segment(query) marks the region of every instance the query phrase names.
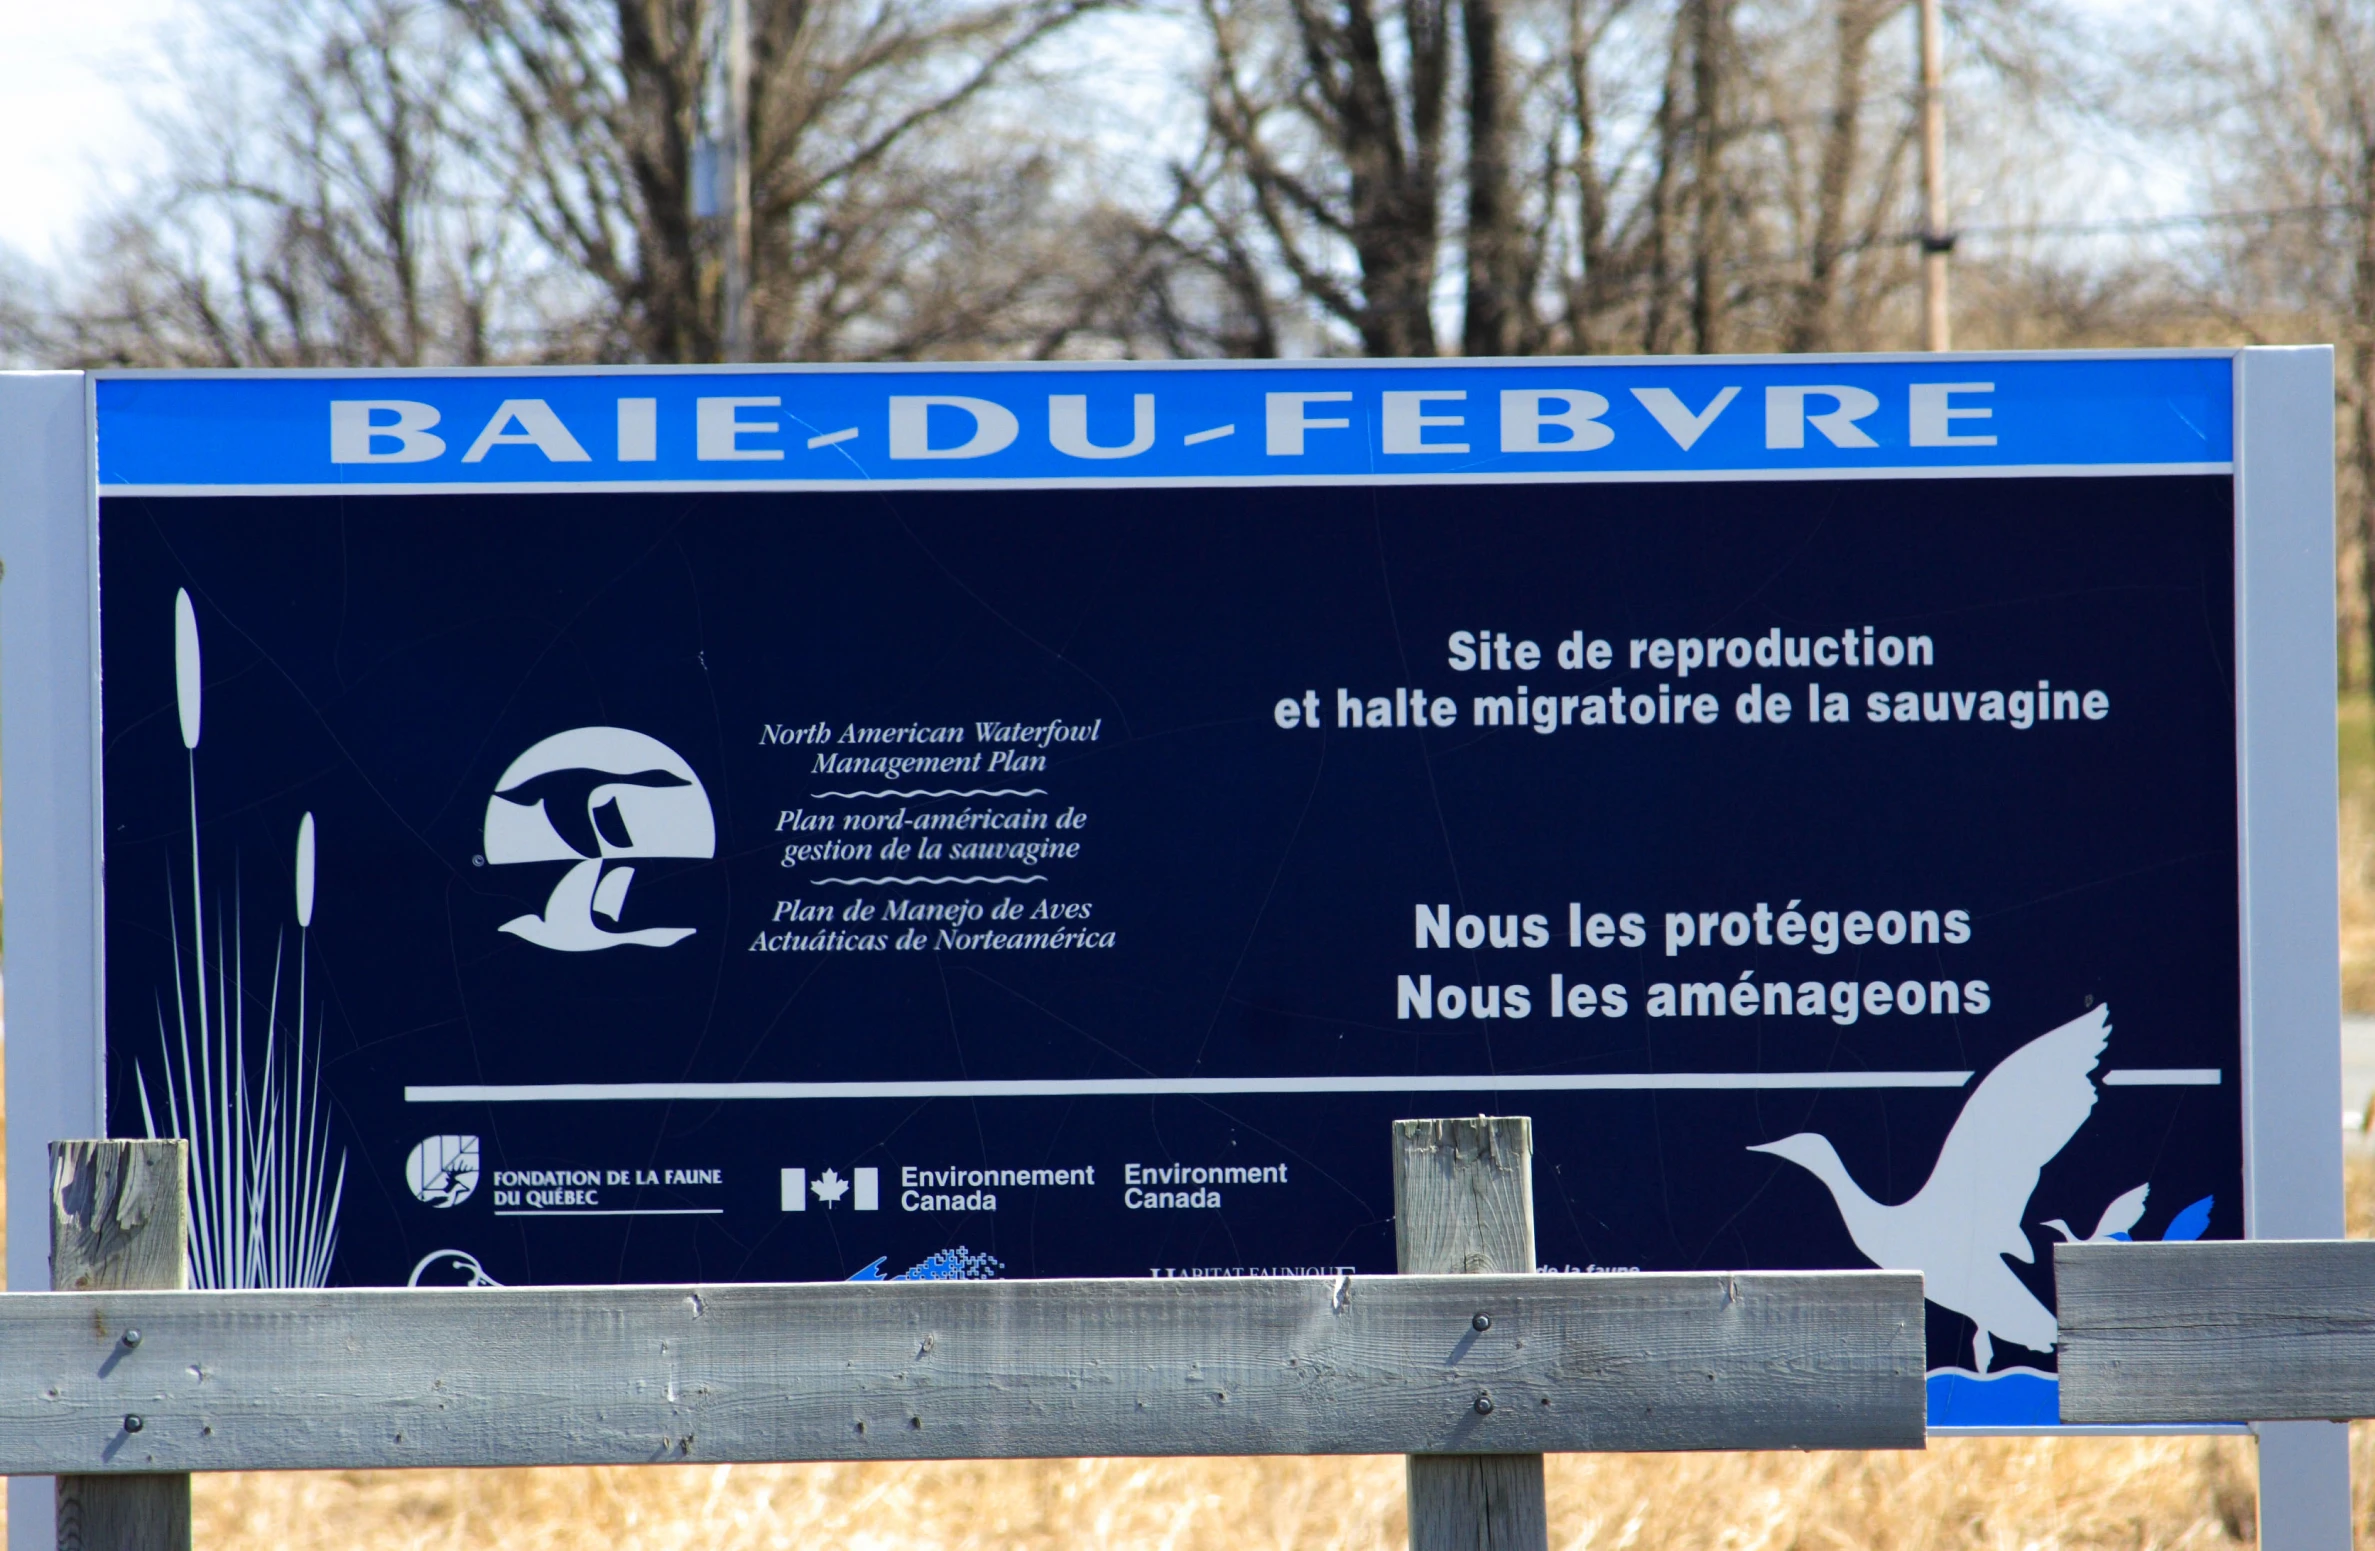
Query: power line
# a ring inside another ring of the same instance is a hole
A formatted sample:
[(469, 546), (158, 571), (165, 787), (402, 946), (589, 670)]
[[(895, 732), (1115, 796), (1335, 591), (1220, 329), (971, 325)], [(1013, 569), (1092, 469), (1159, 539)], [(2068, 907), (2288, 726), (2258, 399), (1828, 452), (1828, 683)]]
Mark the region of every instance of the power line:
[[(2320, 217), (2351, 212), (2360, 207), (2346, 203), (2321, 204), (2221, 212), (2201, 212), (2094, 222), (2002, 223), (1969, 225), (1957, 229), (1956, 236), (2068, 236), (2113, 235), (2191, 228), (2258, 224)], [(1908, 244), (1922, 241), (1921, 233), (1906, 233), (1897, 240)]]

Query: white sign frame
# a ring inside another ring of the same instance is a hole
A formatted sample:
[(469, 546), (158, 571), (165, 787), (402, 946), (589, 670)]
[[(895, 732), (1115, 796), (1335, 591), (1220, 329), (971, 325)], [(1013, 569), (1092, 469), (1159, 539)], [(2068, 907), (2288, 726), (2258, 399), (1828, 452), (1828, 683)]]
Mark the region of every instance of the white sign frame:
[[(2235, 588), (2246, 1232), (2251, 1239), (2334, 1238), (2342, 1233), (2335, 692), (2336, 686), (2332, 349), (2324, 346), (2202, 352), (2085, 352), (2084, 357), (2223, 356), (2234, 371)], [(6, 983), (16, 1038), (6, 1044), (8, 1205), (19, 1230), (7, 1253), (11, 1289), (46, 1288), (47, 1144), (102, 1133), (101, 843), (95, 374), (0, 372), (0, 832), (12, 919)], [(2272, 1551), (2347, 1547), (2351, 1532), (2346, 1428), (2330, 1422), (2259, 1423), (2261, 1543)], [(10, 1482), (10, 1544), (21, 1551), (54, 1543), (49, 1482), (25, 1477)], [(1790, 358), (1795, 365), (1917, 362), (1966, 370), (1987, 363), (2076, 357), (2018, 354)], [(1576, 367), (1675, 365), (1596, 358)]]

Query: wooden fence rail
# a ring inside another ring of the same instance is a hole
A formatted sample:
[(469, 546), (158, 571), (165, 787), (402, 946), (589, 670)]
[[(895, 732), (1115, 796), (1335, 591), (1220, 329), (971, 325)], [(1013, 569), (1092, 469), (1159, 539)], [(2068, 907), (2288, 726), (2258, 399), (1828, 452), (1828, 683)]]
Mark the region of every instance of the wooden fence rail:
[(10, 1473), (875, 1459), (1920, 1446), (1923, 1437), (1920, 1279), (1876, 1272), (1829, 1275), (1142, 1280), (9, 1295), (0, 1327), (0, 1452)]
[(187, 1472), (273, 1469), (1098, 1456), (1408, 1453), (1416, 1551), (1541, 1551), (1540, 1454), (1579, 1450), (1921, 1447), (1925, 1433), (1922, 1278), (1900, 1272), (1534, 1275), (1524, 1122), (1403, 1122), (1397, 1185), (1403, 1265), (1473, 1274), (1306, 1278), (208, 1292), (116, 1290), (125, 1279), (179, 1279), (181, 1144), (69, 1143), (54, 1149), (53, 1284), (79, 1290), (0, 1295), (0, 1473), (59, 1475), (60, 1545), (154, 1551), (189, 1544)]
[(2352, 1419), (2375, 1415), (2375, 1241), (2258, 1241), (2058, 1246), (2055, 1265), (2060, 1325), (2060, 1404), (2064, 1422), (2126, 1424)]

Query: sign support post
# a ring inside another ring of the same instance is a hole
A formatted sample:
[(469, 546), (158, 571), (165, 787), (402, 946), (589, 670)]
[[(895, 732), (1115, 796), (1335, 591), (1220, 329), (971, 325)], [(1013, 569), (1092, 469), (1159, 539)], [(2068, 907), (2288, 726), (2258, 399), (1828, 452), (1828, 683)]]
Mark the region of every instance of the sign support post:
[[(2247, 1233), (2254, 1239), (2322, 1239), (2343, 1233), (2339, 1050), (2340, 996), (2335, 957), (2338, 942), (2336, 664), (2333, 576), (2332, 361), (2325, 348), (2249, 350), (2238, 356), (2236, 494), (2238, 513), (2238, 750), (2243, 864)], [(2259, 1543), (2269, 1551), (2342, 1551), (2352, 1540), (2347, 1428), (2331, 1421), (2259, 1422)], [(2337, 1116), (2324, 1125), (2278, 1123), (2273, 1116)]]
[[(24, 1225), (47, 1221), (50, 1142), (105, 1133), (100, 1088), (97, 707), (91, 514), (94, 492), (89, 378), (78, 372), (0, 373), (0, 608), (0, 743), (7, 779), (0, 786), (0, 823), (9, 892), (18, 906), (8, 932), (6, 1017), (16, 1036), (5, 1043), (9, 1219)], [(19, 1551), (46, 1551), (53, 1539), (54, 1490), (48, 1477), (13, 1477), (7, 1482), (9, 1543)], [(23, 1292), (48, 1288), (47, 1235), (28, 1229), (9, 1241), (5, 1284)]]
[[(1482, 1117), (1399, 1121), (1394, 1125), (1397, 1267), (1401, 1274), (1507, 1274), (1531, 1271), (1536, 1264), (1531, 1181), (1532, 1138), (1529, 1118)], [(1411, 1551), (1546, 1551), (1548, 1540), (1543, 1459), (1542, 1455), (1407, 1455), (1408, 1522)], [(1479, 1394), (1476, 1404), (1489, 1415), (1490, 1394)]]
[[(187, 1286), (189, 1148), (186, 1142), (81, 1141), (54, 1142), (49, 1149), (51, 1286), (54, 1291), (179, 1290)], [(56, 1543), (59, 1551), (191, 1551), (191, 1478), (186, 1472), (127, 1475), (62, 1475), (56, 1478)], [(129, 1354), (142, 1340), (136, 1327), (114, 1332), (119, 1347)], [(127, 1412), (122, 1425), (126, 1438), (146, 1428), (146, 1418)]]

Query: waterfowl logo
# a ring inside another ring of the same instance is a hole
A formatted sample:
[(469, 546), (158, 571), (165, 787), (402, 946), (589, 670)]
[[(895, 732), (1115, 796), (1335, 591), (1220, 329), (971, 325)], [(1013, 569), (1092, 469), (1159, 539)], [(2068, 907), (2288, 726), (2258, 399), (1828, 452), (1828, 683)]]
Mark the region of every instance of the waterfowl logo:
[(620, 922), (635, 869), (619, 863), (631, 858), (712, 858), (715, 853), (715, 822), (705, 790), (689, 763), (659, 740), (629, 729), (594, 725), (556, 734), (531, 746), (503, 772), (488, 803), (483, 829), (484, 859), (488, 865), (570, 862), (540, 915), (517, 916), (499, 928), (539, 946), (565, 952), (593, 951), (627, 945), (666, 947), (694, 934), (695, 927), (604, 928), (594, 918)]
[(406, 1283), (408, 1287), (440, 1287), (453, 1286), (476, 1287), (499, 1287), (504, 1285), (489, 1275), (475, 1255), (461, 1250), (448, 1248), (432, 1251), (417, 1263)]
[[(2032, 1264), (2035, 1253), (2022, 1224), (2043, 1169), (2071, 1140), (2097, 1105), (2098, 1093), (2092, 1078), (2111, 1034), (2107, 1003), (2031, 1041), (2008, 1055), (1980, 1081), (1949, 1130), (1927, 1182), (1909, 1200), (1891, 1206), (1874, 1199), (1852, 1178), (1828, 1137), (1805, 1131), (1748, 1149), (1778, 1156), (1808, 1171), (1828, 1189), (1858, 1250), (1880, 1268), (1922, 1271), (1928, 1301), (1973, 1321), (1976, 1373), (1988, 1374), (1998, 1338), (2039, 1354), (2053, 1351), (2059, 1338), (2055, 1316), (2010, 1269), (2005, 1257)], [(2133, 1224), (2117, 1201), (2106, 1222), (2114, 1232)], [(2132, 1193), (2139, 1214), (2143, 1194)]]
[(438, 1135), (425, 1138), (411, 1151), (406, 1164), (406, 1181), (416, 1198), (435, 1208), (451, 1208), (461, 1205), (474, 1193), (480, 1174), (480, 1139), (473, 1135)]

